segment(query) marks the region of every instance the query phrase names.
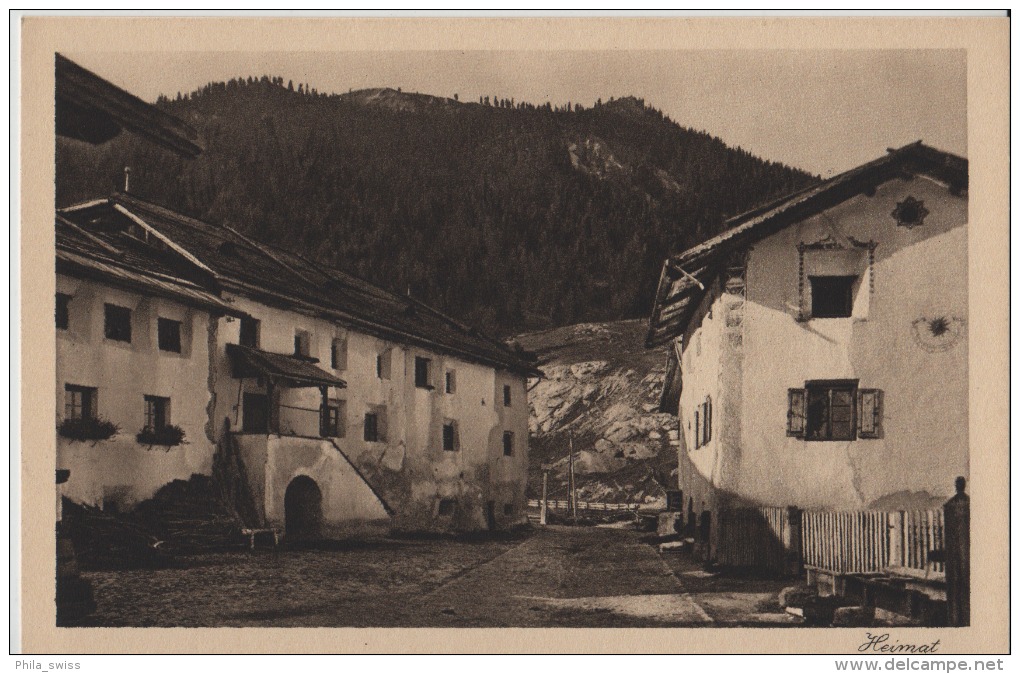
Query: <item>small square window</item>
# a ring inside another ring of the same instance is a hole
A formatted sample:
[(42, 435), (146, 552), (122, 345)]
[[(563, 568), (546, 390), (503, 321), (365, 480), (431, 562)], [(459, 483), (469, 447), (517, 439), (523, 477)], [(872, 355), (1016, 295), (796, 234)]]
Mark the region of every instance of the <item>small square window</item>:
[(503, 507), (503, 512), (504, 516), (512, 516), (514, 513), (514, 507), (512, 503), (506, 503)]
[(448, 370), (445, 374), (445, 390), (447, 394), (452, 394), (456, 392), (456, 370)]
[(56, 328), (64, 330), (68, 329), (69, 325), (69, 304), (72, 296), (62, 293), (56, 293), (55, 316)]
[(181, 353), (181, 322), (160, 317), (158, 320), (158, 346), (160, 350), (177, 353)]
[(443, 449), (446, 451), (457, 451), (458, 447), (457, 429), (455, 423), (451, 422), (443, 424)]
[(503, 403), (505, 407), (510, 407), (512, 402), (512, 396), (511, 387), (508, 385), (503, 385)]
[(507, 431), (503, 433), (503, 456), (512, 456), (514, 452), (514, 433)]
[(152, 396), (144, 395), (145, 409), (145, 430), (151, 432), (158, 432), (164, 430), (170, 422), (170, 399), (166, 397)]
[(415, 386), (419, 388), (424, 388), (429, 389), (433, 388), (431, 378), (431, 359), (420, 357), (415, 357)]
[(260, 338), (260, 321), (249, 316), (241, 317), (239, 341), (240, 345), (252, 348), (259, 348)]
[(853, 306), (853, 290), (858, 276), (813, 276), (809, 278), (811, 285), (811, 317), (816, 318), (835, 318), (852, 316)]
[(91, 419), (97, 417), (97, 388), (65, 384), (65, 419)]
[(104, 309), (104, 329), (106, 338), (117, 341), (131, 342), (131, 310), (127, 308), (111, 304), (105, 304)]
[(443, 499), (439, 501), (438, 515), (444, 517), (453, 516), (456, 510), (456, 500), (450, 499)]

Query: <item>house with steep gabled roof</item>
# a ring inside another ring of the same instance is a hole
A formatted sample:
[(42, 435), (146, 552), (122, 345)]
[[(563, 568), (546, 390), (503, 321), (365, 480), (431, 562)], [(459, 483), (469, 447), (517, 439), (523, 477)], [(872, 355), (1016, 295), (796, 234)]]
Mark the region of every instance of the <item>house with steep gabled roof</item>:
[[(113, 245), (148, 250), (154, 274), (164, 267), (208, 290), (227, 310), (206, 329), (207, 366), (201, 376), (192, 375), (189, 394), (204, 405), (208, 423), (202, 435), (200, 471), (208, 471), (215, 460), (236, 467), (250, 527), (278, 529), (291, 537), (337, 535), (384, 530), (473, 530), (505, 527), (524, 521), (527, 464), (527, 377), (538, 374), (527, 354), (490, 338), (414, 299), (397, 295), (358, 278), (256, 240), (231, 227), (201, 221), (123, 192), (61, 210), (58, 216), (85, 235)], [(124, 507), (152, 495), (149, 488), (133, 490)]]
[(688, 516), (742, 506), (794, 506), (819, 510), (921, 510), (939, 506), (952, 495), (955, 477), (968, 475), (968, 394), (967, 301), (968, 161), (917, 142), (728, 221), (723, 233), (665, 261), (648, 329), (647, 345), (671, 345), (660, 408), (679, 416), (679, 484)]

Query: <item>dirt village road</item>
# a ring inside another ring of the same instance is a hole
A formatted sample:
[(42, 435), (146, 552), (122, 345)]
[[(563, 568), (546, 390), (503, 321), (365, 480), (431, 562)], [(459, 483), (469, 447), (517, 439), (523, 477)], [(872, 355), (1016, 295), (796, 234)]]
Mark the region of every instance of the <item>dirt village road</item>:
[(590, 627), (791, 625), (793, 619), (778, 607), (778, 593), (789, 581), (730, 578), (705, 572), (684, 554), (661, 553), (633, 530), (549, 526), (513, 540), (470, 542), (443, 540), (382, 540), (315, 549), (219, 553), (189, 558), (182, 569), (83, 572), (94, 586), (99, 609), (83, 623), (92, 626), (401, 627)]

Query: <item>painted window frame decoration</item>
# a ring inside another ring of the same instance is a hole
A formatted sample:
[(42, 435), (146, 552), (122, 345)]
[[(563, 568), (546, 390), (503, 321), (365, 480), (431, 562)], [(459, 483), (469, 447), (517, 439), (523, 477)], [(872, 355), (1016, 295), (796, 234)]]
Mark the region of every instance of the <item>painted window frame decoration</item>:
[[(845, 277), (856, 276), (858, 280), (855, 286), (862, 282), (861, 277), (863, 273), (867, 275), (869, 306), (874, 296), (875, 288), (875, 250), (878, 244), (872, 240), (865, 242), (847, 236), (843, 244), (833, 236), (829, 235), (813, 243), (800, 242), (797, 246), (798, 256), (798, 279), (797, 322), (803, 322), (816, 318), (827, 318), (823, 316), (816, 317), (811, 314), (811, 307), (808, 306), (806, 289), (811, 277), (808, 276), (805, 261), (805, 255), (812, 251), (824, 251), (856, 249), (867, 251), (867, 262), (865, 268), (856, 274), (849, 273), (840, 275)], [(857, 294), (863, 291), (858, 287), (851, 300), (851, 311), (848, 317), (864, 320), (854, 314), (854, 307)], [(823, 277), (826, 275), (812, 275), (812, 277)]]

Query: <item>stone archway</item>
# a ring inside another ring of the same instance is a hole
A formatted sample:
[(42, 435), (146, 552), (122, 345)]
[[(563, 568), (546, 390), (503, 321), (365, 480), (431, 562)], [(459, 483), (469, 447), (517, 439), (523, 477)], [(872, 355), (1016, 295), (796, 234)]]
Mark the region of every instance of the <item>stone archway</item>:
[(284, 506), (285, 512), (285, 537), (291, 541), (304, 541), (317, 539), (321, 536), (322, 514), (322, 493), (316, 482), (308, 476), (302, 475), (293, 479), (286, 489)]

